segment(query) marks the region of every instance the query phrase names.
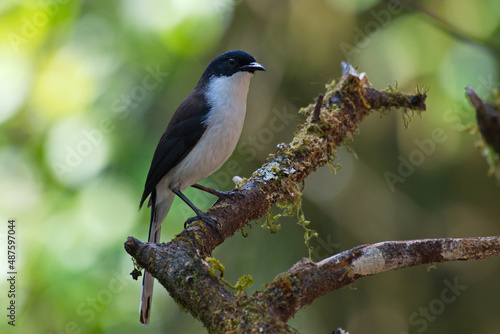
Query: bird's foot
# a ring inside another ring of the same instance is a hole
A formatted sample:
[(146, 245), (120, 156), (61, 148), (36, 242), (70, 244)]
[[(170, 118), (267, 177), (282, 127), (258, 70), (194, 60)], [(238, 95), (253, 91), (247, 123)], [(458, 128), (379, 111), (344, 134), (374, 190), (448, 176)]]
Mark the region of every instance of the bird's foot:
[(214, 204), (213, 207), (221, 201), (226, 199), (227, 198), (233, 197), (239, 200), (243, 200), (247, 197), (246, 196), (245, 194), (238, 190), (230, 190), (232, 191), (221, 192), (221, 195)]
[(184, 224), (184, 228), (186, 228), (192, 223), (200, 220), (204, 222), (212, 228), (217, 231), (218, 231), (217, 225), (218, 225), (217, 221), (213, 218), (203, 213), (199, 215), (188, 219), (186, 221)]
[(239, 192), (235, 191), (218, 191), (218, 192), (216, 195), (218, 198), (216, 202), (212, 205), (214, 206), (220, 202), (230, 197), (237, 196), (242, 196), (243, 194)]
[(219, 201), (227, 198), (234, 194), (234, 192), (232, 191), (223, 191), (215, 190), (214, 195), (218, 197)]

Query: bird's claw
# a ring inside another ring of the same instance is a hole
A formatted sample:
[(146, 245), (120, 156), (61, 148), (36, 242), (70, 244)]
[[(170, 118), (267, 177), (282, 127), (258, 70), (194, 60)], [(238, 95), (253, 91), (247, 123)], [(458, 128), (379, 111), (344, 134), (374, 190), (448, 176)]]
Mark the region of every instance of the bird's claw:
[(184, 224), (184, 228), (186, 228), (192, 223), (200, 220), (204, 222), (212, 228), (217, 231), (218, 231), (217, 225), (218, 225), (217, 221), (211, 217), (205, 214), (203, 214), (187, 219), (185, 223)]
[(231, 196), (234, 192), (232, 191), (217, 191), (216, 195), (219, 199), (220, 200), (226, 199), (227, 198)]
[(217, 191), (216, 196), (218, 197), (216, 201), (212, 206), (214, 206), (219, 203), (219, 202), (224, 200), (230, 197), (234, 192), (232, 191)]
[(232, 190), (230, 191), (218, 191), (218, 195), (217, 193), (218, 198), (216, 202), (215, 202), (213, 206), (214, 206), (220, 202), (221, 201), (233, 196), (244, 196), (241, 192)]

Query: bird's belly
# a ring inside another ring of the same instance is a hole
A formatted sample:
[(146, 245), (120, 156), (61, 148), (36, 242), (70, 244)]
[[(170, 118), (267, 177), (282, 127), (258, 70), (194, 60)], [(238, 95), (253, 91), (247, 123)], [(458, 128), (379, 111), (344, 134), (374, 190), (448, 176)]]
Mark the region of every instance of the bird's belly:
[(233, 123), (229, 125), (225, 122), (221, 122), (215, 124), (209, 125), (205, 132), (191, 152), (175, 167), (167, 174), (169, 180), (169, 184), (182, 190), (207, 177), (220, 168), (232, 154), (236, 146), (242, 130), (243, 122)]

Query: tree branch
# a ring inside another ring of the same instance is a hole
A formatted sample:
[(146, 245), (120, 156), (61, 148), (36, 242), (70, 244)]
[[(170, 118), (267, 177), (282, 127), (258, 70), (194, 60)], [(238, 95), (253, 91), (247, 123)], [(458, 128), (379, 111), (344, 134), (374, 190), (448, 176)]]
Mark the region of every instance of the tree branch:
[(350, 283), (359, 278), (387, 270), (427, 263), (470, 259), (498, 255), (499, 247), (498, 237), (473, 239), (445, 239), (399, 242), (389, 242), (357, 247), (316, 263), (309, 260), (301, 260), (288, 271), (278, 276), (265, 290), (256, 292), (252, 295), (234, 296), (210, 271), (210, 266), (206, 259), (218, 245), (252, 220), (262, 217), (277, 203), (300, 202), (299, 183), (319, 167), (333, 161), (335, 150), (356, 132), (361, 121), (375, 109), (389, 110), (394, 107), (420, 111), (425, 109), (426, 94), (418, 92), (412, 96), (393, 91), (378, 91), (369, 87), (365, 74), (358, 75), (350, 65), (344, 64), (344, 74), (338, 83), (328, 83), (323, 99), (302, 109), (301, 113), (307, 115), (307, 119), (297, 131), (289, 144), (279, 144), (276, 152), (241, 186), (208, 210), (208, 214), (221, 224), (218, 232), (199, 222), (191, 225), (167, 244), (148, 244), (129, 236), (125, 246), (126, 251), (136, 259), (137, 263), (151, 273), (168, 291), (174, 300), (202, 322), (211, 333), (296, 332), (285, 323), (295, 313), (321, 295)]
[[(285, 322), (303, 307), (309, 305), (317, 298), (329, 292), (346, 286), (363, 277), (377, 274), (385, 271), (406, 268), (423, 264), (484, 259), (488, 257), (500, 255), (500, 237), (434, 239), (399, 241), (390, 241), (367, 245), (362, 245), (335, 255), (316, 263), (306, 259), (301, 260), (285, 273), (278, 276), (270, 285), (265, 293), (273, 307)], [(279, 295), (286, 298), (275, 298)]]

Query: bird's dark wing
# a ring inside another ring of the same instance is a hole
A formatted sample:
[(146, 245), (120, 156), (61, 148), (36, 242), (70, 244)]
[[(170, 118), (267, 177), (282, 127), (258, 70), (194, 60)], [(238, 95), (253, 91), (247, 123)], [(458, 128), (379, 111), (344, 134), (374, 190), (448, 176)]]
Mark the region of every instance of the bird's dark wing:
[(151, 165), (147, 177), (143, 194), (141, 199), (139, 208), (141, 208), (145, 200), (154, 189), (162, 178), (174, 167), (187, 156), (197, 143), (205, 131), (206, 126), (203, 122), (209, 110), (203, 95), (199, 93), (195, 90), (183, 101), (174, 114), (166, 130), (162, 136), (155, 151)]

